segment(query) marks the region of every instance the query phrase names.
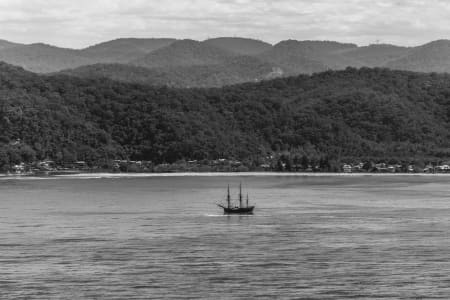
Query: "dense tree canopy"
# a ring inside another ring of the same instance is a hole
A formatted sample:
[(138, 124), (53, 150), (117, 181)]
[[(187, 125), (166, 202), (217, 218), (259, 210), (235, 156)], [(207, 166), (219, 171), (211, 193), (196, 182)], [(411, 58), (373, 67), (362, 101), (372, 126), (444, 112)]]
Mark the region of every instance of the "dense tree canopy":
[(0, 64), (0, 165), (9, 162), (49, 158), (59, 161), (84, 160), (93, 164), (116, 158), (142, 159), (157, 162), (171, 162), (181, 159), (200, 159), (233, 158), (245, 161), (256, 161), (274, 153), (286, 153), (298, 156), (298, 163), (302, 163), (302, 157), (327, 157), (335, 160), (373, 158), (448, 158), (450, 154), (449, 124), (450, 116), (450, 76), (364, 68), (328, 72), (211, 89), (180, 89), (125, 83), (102, 79), (82, 79), (63, 75), (39, 76), (6, 64)]

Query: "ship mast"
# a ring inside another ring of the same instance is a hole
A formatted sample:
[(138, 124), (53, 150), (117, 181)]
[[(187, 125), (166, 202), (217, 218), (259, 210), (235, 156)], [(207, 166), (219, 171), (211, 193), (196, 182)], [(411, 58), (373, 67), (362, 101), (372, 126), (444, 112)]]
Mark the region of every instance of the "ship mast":
[(230, 188), (228, 183), (227, 198), (227, 207), (230, 208), (230, 197), (231, 199), (230, 194)]
[(240, 206), (238, 207), (242, 208), (243, 207), (242, 204), (242, 183), (240, 183), (239, 199)]
[(246, 207), (248, 208), (249, 207), (248, 203), (249, 201), (248, 194), (247, 192), (246, 203)]

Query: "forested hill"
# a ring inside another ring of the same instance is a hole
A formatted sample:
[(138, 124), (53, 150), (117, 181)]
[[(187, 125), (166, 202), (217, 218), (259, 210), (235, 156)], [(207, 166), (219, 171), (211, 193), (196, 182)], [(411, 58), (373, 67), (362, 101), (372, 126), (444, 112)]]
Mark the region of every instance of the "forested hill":
[(29, 45), (0, 40), (0, 61), (22, 67), (27, 70), (41, 74), (57, 73), (84, 78), (104, 78), (131, 83), (159, 85), (161, 84), (173, 87), (186, 88), (193, 87), (206, 88), (266, 80), (274, 78), (316, 73), (328, 70), (342, 70), (348, 67), (359, 68), (363, 67), (380, 68), (418, 72), (427, 72), (450, 73), (450, 40), (439, 40), (415, 47), (404, 47), (386, 44), (374, 44), (362, 47), (355, 44), (330, 41), (308, 41), (286, 40), (273, 45), (259, 40), (235, 37), (221, 37), (201, 41), (167, 38), (122, 38), (105, 42), (83, 49), (70, 49), (39, 43)]
[(51, 76), (40, 76), (6, 64), (0, 65), (0, 166), (14, 162), (50, 158), (60, 162), (64, 161), (85, 160), (92, 164), (100, 164), (116, 158), (142, 159), (157, 162), (173, 162), (180, 159), (201, 159), (234, 158), (244, 161), (249, 165), (262, 163), (269, 155), (283, 155), (294, 158), (304, 156), (312, 159), (326, 158), (337, 161), (371, 158), (396, 159), (447, 159), (450, 155), (450, 76), (364, 68), (327, 72), (212, 89), (177, 89), (125, 83), (102, 79), (89, 80), (61, 75)]

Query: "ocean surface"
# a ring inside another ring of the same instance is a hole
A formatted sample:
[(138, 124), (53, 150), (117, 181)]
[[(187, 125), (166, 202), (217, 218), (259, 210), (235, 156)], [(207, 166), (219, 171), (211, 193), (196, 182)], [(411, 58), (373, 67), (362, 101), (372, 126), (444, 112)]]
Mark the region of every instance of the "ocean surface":
[[(309, 299), (450, 299), (450, 176), (226, 176), (106, 178), (86, 177), (61, 178), (0, 179), (0, 299)], [(256, 208), (254, 216), (225, 216), (215, 203), (224, 202), (227, 184), (231, 184), (234, 197), (240, 181)]]

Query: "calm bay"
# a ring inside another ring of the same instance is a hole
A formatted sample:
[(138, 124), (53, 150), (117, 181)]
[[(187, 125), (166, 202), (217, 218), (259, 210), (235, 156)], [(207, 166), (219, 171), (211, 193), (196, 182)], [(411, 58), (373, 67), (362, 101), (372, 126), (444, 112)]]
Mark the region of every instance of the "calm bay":
[[(245, 299), (254, 297), (272, 299), (375, 299), (448, 298), (450, 291), (450, 176), (156, 176), (128, 178), (94, 176), (88, 177), (0, 178), (0, 294), (6, 299)], [(216, 204), (224, 201), (228, 183), (236, 199), (238, 185), (241, 181), (251, 203), (257, 205), (253, 216), (225, 216)]]

